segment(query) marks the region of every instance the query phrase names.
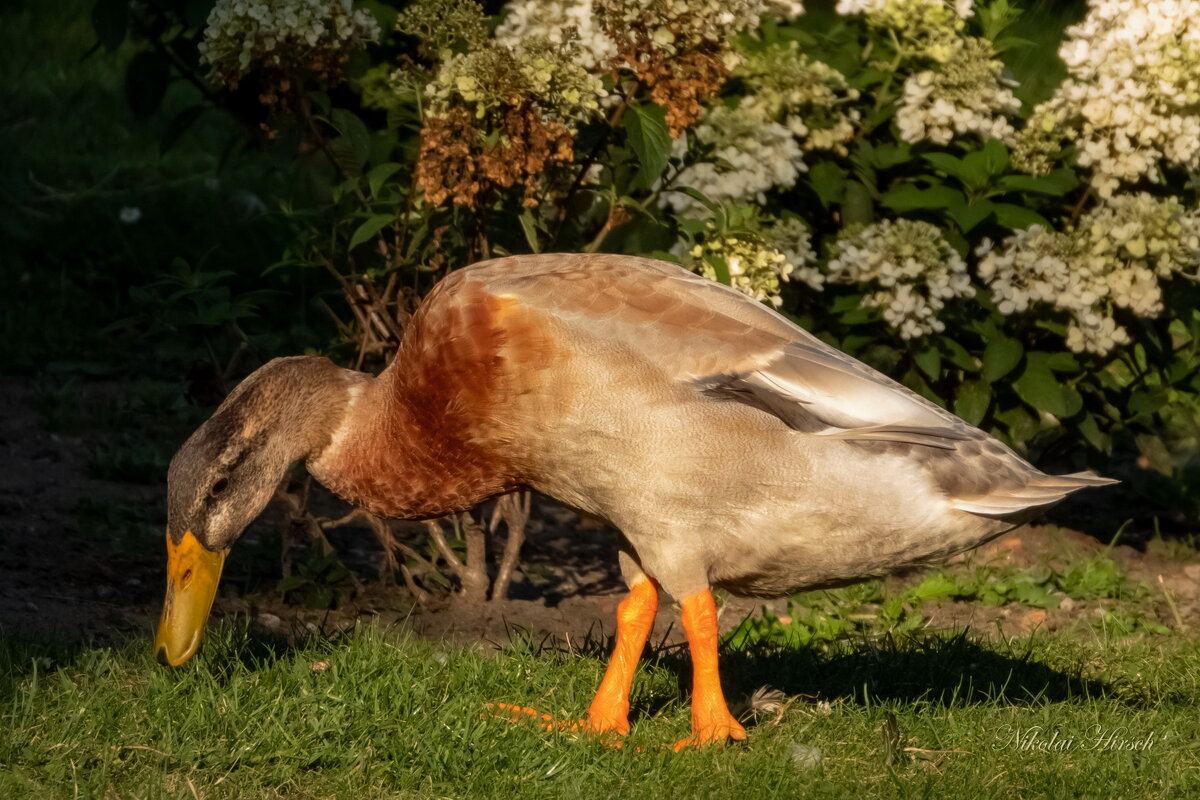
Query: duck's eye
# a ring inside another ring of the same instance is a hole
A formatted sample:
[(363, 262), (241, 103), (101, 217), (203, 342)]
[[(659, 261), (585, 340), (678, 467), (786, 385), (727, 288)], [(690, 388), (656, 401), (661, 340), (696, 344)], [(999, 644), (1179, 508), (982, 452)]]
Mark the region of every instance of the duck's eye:
[(215, 496), (224, 491), (228, 485), (228, 479), (224, 478), (220, 478), (211, 488), (210, 493)]

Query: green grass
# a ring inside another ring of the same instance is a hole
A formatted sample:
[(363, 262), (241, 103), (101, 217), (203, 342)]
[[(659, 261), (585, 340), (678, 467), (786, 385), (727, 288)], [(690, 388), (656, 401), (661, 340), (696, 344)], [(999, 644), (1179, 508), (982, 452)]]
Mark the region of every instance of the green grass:
[[(430, 643), (368, 627), (338, 642), (316, 641), (291, 647), (226, 627), (209, 639), (195, 660), (177, 671), (153, 664), (146, 639), (115, 649), (61, 651), (10, 642), (0, 649), (0, 797), (115, 797), (294, 798), (619, 796), (624, 797), (1187, 797), (1200, 790), (1197, 702), (1200, 698), (1200, 646), (1189, 640), (1074, 640), (1051, 638), (982, 643), (954, 634), (872, 644), (848, 642), (821, 652), (805, 649), (732, 653), (725, 658), (725, 683), (734, 700), (764, 683), (818, 698), (793, 701), (778, 723), (768, 714), (741, 747), (674, 754), (664, 747), (687, 732), (686, 667), (672, 652), (662, 653), (638, 674), (631, 745), (619, 750), (568, 734), (490, 719), (483, 712), (487, 701), (525, 702), (565, 718), (584, 710), (604, 668), (599, 646), (581, 654), (519, 646), (498, 654)], [(1066, 752), (1022, 749), (1010, 740), (1015, 730), (1027, 737), (1033, 728), (1075, 741)], [(1134, 739), (1154, 736), (1149, 750), (1088, 749), (1097, 727)], [(805, 768), (792, 759), (797, 745), (820, 750), (820, 764)]]

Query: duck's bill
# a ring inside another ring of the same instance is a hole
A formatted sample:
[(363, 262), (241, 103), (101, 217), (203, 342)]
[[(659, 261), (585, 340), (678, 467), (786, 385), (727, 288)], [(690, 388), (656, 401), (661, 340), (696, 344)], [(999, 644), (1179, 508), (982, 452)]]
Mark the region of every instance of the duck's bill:
[(167, 534), (168, 563), (166, 596), (154, 644), (157, 660), (164, 665), (177, 666), (187, 661), (197, 650), (215, 596), (226, 553), (206, 550), (191, 531), (186, 531), (177, 545)]

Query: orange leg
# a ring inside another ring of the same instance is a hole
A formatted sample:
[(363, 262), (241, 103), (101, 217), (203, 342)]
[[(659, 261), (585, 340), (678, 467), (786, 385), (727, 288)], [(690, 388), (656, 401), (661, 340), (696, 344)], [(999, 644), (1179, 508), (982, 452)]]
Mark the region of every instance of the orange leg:
[(729, 739), (746, 739), (746, 731), (729, 712), (720, 684), (717, 649), (718, 635), (716, 608), (710, 591), (706, 590), (682, 599), (682, 622), (688, 641), (693, 663), (692, 735), (676, 743), (674, 750), (715, 743), (723, 743)]
[(588, 730), (626, 734), (629, 730), (628, 714), (630, 692), (636, 668), (655, 619), (658, 603), (658, 595), (655, 583), (651, 578), (632, 585), (629, 595), (618, 606), (616, 644), (604, 677), (589, 709), (584, 725)]
[(531, 708), (501, 703), (490, 706), (515, 721), (525, 718), (534, 718), (546, 729), (588, 730), (592, 732), (626, 734), (629, 730), (628, 716), (630, 691), (637, 664), (654, 623), (658, 602), (657, 586), (651, 578), (632, 585), (629, 595), (618, 605), (616, 645), (604, 677), (588, 711), (586, 719), (578, 721), (555, 721), (550, 715), (540, 713)]

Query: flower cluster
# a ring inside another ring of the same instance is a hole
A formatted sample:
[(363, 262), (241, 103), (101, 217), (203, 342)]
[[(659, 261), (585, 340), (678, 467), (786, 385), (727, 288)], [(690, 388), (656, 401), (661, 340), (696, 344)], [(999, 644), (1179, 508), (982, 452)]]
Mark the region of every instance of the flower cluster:
[(450, 197), (460, 205), (475, 207), (480, 192), (490, 186), (510, 187), (520, 182), (525, 188), (525, 203), (533, 206), (548, 163), (568, 163), (573, 156), (573, 134), (578, 123), (594, 113), (605, 94), (599, 79), (591, 75), (578, 63), (577, 45), (569, 37), (559, 45), (543, 39), (528, 40), (515, 48), (494, 44), (449, 57), (425, 91), (429, 106), (424, 125), (416, 178), (428, 201), (436, 205)]
[(1079, 165), (1093, 170), (1092, 184), (1102, 198), (1111, 196), (1121, 182), (1155, 181), (1160, 159), (1193, 170), (1200, 168), (1200, 0), (1089, 0), (1090, 11), (1081, 23), (1067, 29), (1068, 38), (1059, 52), (1070, 74), (1051, 99), (1037, 107), (1024, 132), (1015, 157), (1018, 164), (1031, 171), (1048, 171), (1051, 157), (1064, 142), (1075, 143)]
[(911, 75), (905, 82), (903, 96), (895, 119), (902, 139), (911, 143), (928, 140), (938, 144), (948, 144), (954, 136), (975, 133), (982, 137), (1012, 141), (1015, 131), (1005, 117), (1020, 110), (1020, 103), (1002, 77), (1003, 64), (994, 57), (991, 43), (984, 39), (969, 37), (950, 59), (936, 68)]
[(579, 63), (591, 73), (602, 72), (617, 54), (616, 44), (597, 24), (592, 0), (514, 0), (506, 5), (504, 18), (495, 31), (496, 42), (513, 48), (532, 38), (541, 38), (560, 45), (573, 28), (579, 47)]
[(738, 108), (763, 120), (782, 123), (798, 138), (804, 150), (832, 150), (843, 156), (847, 155), (845, 144), (853, 137), (860, 116), (858, 110), (847, 107), (859, 98), (858, 90), (851, 88), (841, 72), (822, 62), (816, 61), (801, 53), (797, 43), (791, 42), (785, 45), (774, 45), (747, 57), (745, 62), (733, 73), (744, 82), (745, 94)]
[(402, 10), (397, 16), (395, 25), (396, 29), (419, 40), (418, 51), (428, 59), (444, 59), (449, 57), (457, 46), (469, 49), (483, 46), (488, 38), (486, 21), (482, 7), (474, 0), (418, 0)]
[(849, 226), (833, 245), (827, 268), (830, 281), (863, 285), (871, 289), (863, 298), (862, 306), (880, 309), (886, 322), (898, 330), (903, 339), (912, 339), (945, 329), (944, 323), (937, 317), (946, 301), (958, 297), (970, 297), (974, 293), (964, 260), (947, 242), (938, 228), (926, 222), (900, 219), (882, 221), (863, 227)]
[(739, 59), (731, 44), (737, 33), (757, 26), (763, 12), (763, 0), (593, 0), (596, 18), (601, 28), (616, 44), (617, 54), (611, 65), (631, 70), (648, 89), (652, 100), (667, 109), (666, 121), (674, 138), (700, 116), (703, 103), (715, 94)]
[(1025, 311), (1035, 304), (1047, 304), (1068, 313), (1067, 342), (1069, 349), (1104, 354), (1131, 341), (1127, 330), (1114, 319), (1115, 309), (1124, 309), (1139, 317), (1155, 317), (1164, 310), (1159, 280), (1180, 274), (1195, 274), (1200, 267), (1200, 211), (1186, 211), (1178, 201), (1141, 194), (1114, 196), (1084, 217), (1076, 227), (1058, 233), (1035, 225), (1006, 238), (998, 252), (988, 242), (981, 248), (980, 277), (990, 286), (999, 311), (1005, 315)]
[(425, 91), (431, 114), (441, 114), (456, 106), (469, 107), (476, 119), (484, 119), (501, 112), (507, 107), (524, 103), (536, 104), (545, 117), (571, 127), (597, 110), (605, 92), (599, 79), (589, 74), (577, 61), (578, 46), (570, 38), (558, 45), (543, 39), (531, 39), (514, 48), (503, 46), (488, 47), (453, 56), (445, 62)]
[[(707, 111), (691, 135), (705, 153), (698, 163), (691, 164), (678, 176), (677, 183), (696, 189), (714, 200), (765, 200), (764, 192), (776, 187), (791, 187), (806, 168), (803, 152), (825, 148), (846, 156), (845, 143), (853, 137), (859, 117), (857, 110), (846, 107), (859, 97), (837, 70), (800, 53), (794, 42), (786, 46), (775, 46), (750, 56), (735, 73), (743, 82), (746, 92), (736, 107), (719, 105)], [(672, 193), (664, 201), (680, 212), (696, 209), (699, 204), (683, 193)], [(680, 143), (675, 153), (683, 157), (687, 148)]]
[(263, 102), (276, 102), (276, 91), (287, 91), (295, 77), (311, 74), (329, 85), (341, 80), (343, 66), (350, 53), (375, 40), (381, 31), (369, 11), (354, 9), (350, 0), (217, 0), (208, 17), (203, 38), (198, 47), (201, 63), (210, 66), (210, 81), (233, 89), (252, 71), (262, 72), (264, 81)]
[(811, 245), (811, 231), (798, 217), (775, 221), (774, 225), (754, 232), (744, 231), (718, 233), (715, 224), (709, 223), (709, 231), (703, 242), (695, 245), (690, 252), (694, 270), (709, 279), (718, 280), (718, 265), (723, 265), (732, 287), (759, 301), (767, 302), (776, 307), (782, 306), (781, 282), (797, 278), (817, 289), (821, 288), (822, 276), (809, 265), (816, 257)]
[[(779, 123), (766, 121), (756, 115), (744, 113), (741, 109), (718, 106), (709, 111), (689, 134), (710, 153), (701, 161), (688, 165), (678, 176), (676, 183), (695, 189), (714, 201), (737, 200), (754, 200), (765, 203), (765, 192), (776, 187), (791, 187), (806, 168), (801, 147), (790, 130)], [(680, 212), (700, 210), (703, 206), (690, 196), (681, 192), (669, 192), (664, 195), (662, 202)], [(681, 139), (676, 146), (676, 154), (682, 156), (688, 148)]]
[(961, 45), (960, 34), (973, 11), (973, 0), (954, 0), (953, 4), (940, 0), (838, 0), (835, 11), (844, 15), (864, 14), (869, 25), (894, 31), (904, 56), (929, 58), (939, 62), (947, 62)]

